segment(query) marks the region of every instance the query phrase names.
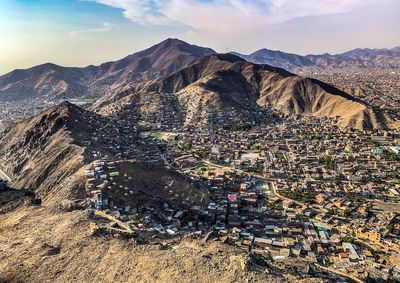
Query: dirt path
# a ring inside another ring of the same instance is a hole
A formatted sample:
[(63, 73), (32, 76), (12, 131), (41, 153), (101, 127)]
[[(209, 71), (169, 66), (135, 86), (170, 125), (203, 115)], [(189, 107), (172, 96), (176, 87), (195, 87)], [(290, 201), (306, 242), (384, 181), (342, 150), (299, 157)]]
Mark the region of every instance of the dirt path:
[(10, 184), (12, 180), (11, 179), (7, 174), (0, 169), (0, 179), (2, 179), (8, 181)]

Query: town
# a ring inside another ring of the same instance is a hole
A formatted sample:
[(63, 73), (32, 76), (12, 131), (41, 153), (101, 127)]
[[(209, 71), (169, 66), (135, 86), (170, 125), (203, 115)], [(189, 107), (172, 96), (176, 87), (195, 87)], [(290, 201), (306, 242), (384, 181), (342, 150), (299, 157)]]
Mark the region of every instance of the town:
[[(174, 237), (185, 233), (219, 238), (230, 244), (282, 263), (292, 258), (299, 258), (325, 271), (354, 280), (393, 280), (400, 278), (400, 174), (400, 133), (393, 131), (364, 131), (337, 128), (335, 119), (309, 117), (286, 117), (272, 111), (235, 129), (228, 127), (181, 127), (182, 118), (176, 115), (176, 120), (166, 112), (152, 114), (150, 122), (142, 122), (139, 114), (126, 109), (112, 120), (105, 120), (87, 143), (92, 149), (92, 163), (84, 170), (89, 213), (111, 220), (112, 224), (99, 227), (104, 231), (119, 232), (126, 236), (157, 237)], [(159, 180), (158, 189), (145, 184), (142, 191), (148, 189), (150, 194), (157, 195), (157, 201), (141, 200), (138, 191), (147, 178), (134, 169), (139, 161), (160, 172), (178, 171), (182, 176), (170, 175)], [(248, 116), (233, 118), (247, 121)]]

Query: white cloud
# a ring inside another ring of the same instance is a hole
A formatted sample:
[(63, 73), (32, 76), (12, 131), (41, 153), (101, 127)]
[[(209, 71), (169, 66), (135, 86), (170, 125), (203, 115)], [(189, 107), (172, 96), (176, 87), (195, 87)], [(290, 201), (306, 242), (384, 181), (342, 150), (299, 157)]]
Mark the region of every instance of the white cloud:
[(283, 22), (297, 17), (312, 16), (316, 16), (342, 13), (349, 12), (362, 6), (370, 3), (374, 1), (368, 0), (305, 0), (301, 1), (285, 0), (270, 0), (271, 6), (271, 14), (273, 21), (278, 22)]
[(297, 17), (313, 16), (342, 13), (351, 11), (376, 0), (91, 0), (103, 4), (122, 9), (125, 17), (131, 21), (145, 25), (159, 25), (182, 24), (190, 27), (196, 30), (217, 32), (220, 31), (227, 32), (241, 30), (245, 29), (249, 30), (273, 24), (282, 23)]
[(97, 33), (106, 32), (112, 30), (112, 29), (114, 25), (110, 23), (106, 22), (103, 22), (100, 27), (89, 29), (72, 31), (70, 32), (70, 36), (73, 37), (79, 37), (83, 35), (93, 33)]
[(165, 7), (169, 5), (170, 0), (111, 0), (91, 0), (105, 5), (106, 5), (122, 9), (125, 17), (130, 20), (144, 25), (167, 25), (173, 23), (161, 12)]

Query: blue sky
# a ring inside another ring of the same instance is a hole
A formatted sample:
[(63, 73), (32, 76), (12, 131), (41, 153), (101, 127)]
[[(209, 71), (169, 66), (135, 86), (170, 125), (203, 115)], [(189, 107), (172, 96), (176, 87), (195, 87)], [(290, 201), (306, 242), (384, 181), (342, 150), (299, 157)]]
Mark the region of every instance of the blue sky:
[(157, 0), (0, 0), (0, 73), (5, 73), (16, 68), (25, 68), (42, 63), (51, 62), (67, 66), (83, 66), (118, 59), (134, 52), (148, 47), (169, 37), (179, 38), (194, 44), (210, 47), (218, 51), (231, 50), (248, 53), (264, 47), (302, 54), (327, 52), (336, 53), (359, 47), (392, 47), (400, 45), (400, 0)]

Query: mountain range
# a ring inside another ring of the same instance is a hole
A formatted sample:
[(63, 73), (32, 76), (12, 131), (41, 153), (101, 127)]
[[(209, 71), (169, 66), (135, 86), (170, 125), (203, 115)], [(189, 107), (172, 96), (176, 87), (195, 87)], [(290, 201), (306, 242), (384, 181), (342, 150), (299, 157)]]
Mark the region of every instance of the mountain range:
[[(274, 109), (285, 115), (308, 115), (339, 118), (339, 125), (360, 128), (379, 128), (386, 127), (386, 115), (349, 95), (323, 82), (297, 76), (285, 70), (318, 66), (345, 66), (349, 64), (356, 66), (370, 66), (369, 61), (378, 66), (380, 62), (388, 63), (387, 58), (391, 58), (390, 66), (394, 66), (400, 52), (397, 47), (391, 50), (365, 49), (358, 49), (338, 55), (311, 55), (303, 56), (264, 49), (247, 56), (239, 54), (218, 54), (211, 49), (192, 45), (177, 39), (168, 39), (158, 44), (117, 61), (83, 68), (75, 68), (63, 67), (52, 64), (45, 64), (25, 70), (16, 70), (0, 77), (0, 101), (17, 101), (38, 98), (45, 100), (77, 98), (91, 98), (98, 99), (91, 108), (102, 114), (114, 113), (128, 103), (137, 105), (136, 110), (139, 115), (155, 118), (156, 113), (167, 112), (178, 117), (165, 120), (179, 120), (177, 125), (202, 124), (207, 125), (232, 121), (239, 117), (251, 123), (256, 119), (254, 113)], [(165, 100), (165, 94), (176, 94)], [(28, 102), (25, 107), (30, 107)]]
[(97, 98), (130, 84), (155, 78), (165, 76), (182, 68), (187, 66), (206, 55), (216, 53), (211, 49), (188, 44), (182, 41), (171, 39), (167, 39), (159, 44), (140, 52), (135, 53), (117, 61), (104, 63), (98, 66), (89, 66), (82, 68), (64, 67), (49, 63), (37, 66), (24, 70), (15, 70), (0, 77), (0, 101), (9, 101), (25, 99), (35, 97), (58, 98), (63, 98), (92, 97)]
[(391, 49), (378, 49), (360, 48), (339, 54), (333, 55), (327, 53), (318, 55), (312, 55), (312, 54), (304, 56), (285, 52), (266, 49), (261, 49), (248, 55), (232, 52), (236, 55), (250, 62), (258, 64), (267, 64), (287, 69), (291, 71), (295, 71), (300, 68), (313, 67), (319, 67), (324, 68), (329, 67), (334, 68), (351, 67), (372, 68), (370, 67), (381, 68), (396, 68), (400, 67), (400, 47), (396, 47)]
[[(27, 69), (19, 69), (0, 76), (0, 101), (13, 101), (35, 97), (56, 98), (78, 98), (83, 97), (98, 98), (113, 92), (117, 92), (129, 85), (166, 76), (172, 73), (190, 65), (205, 56), (215, 54), (214, 50), (189, 44), (177, 39), (168, 39), (145, 50), (135, 53), (117, 61), (109, 62), (96, 66), (91, 65), (83, 68), (69, 67), (64, 67), (50, 63), (44, 64)], [(257, 64), (266, 64), (282, 68), (291, 71), (295, 71), (300, 68), (313, 67), (347, 67), (351, 66), (368, 68), (369, 67), (383, 67), (396, 68), (400, 66), (400, 47), (389, 49), (356, 49), (340, 54), (334, 55), (326, 54), (305, 56), (266, 49), (262, 49), (248, 55), (232, 52), (236, 55), (250, 62)]]

